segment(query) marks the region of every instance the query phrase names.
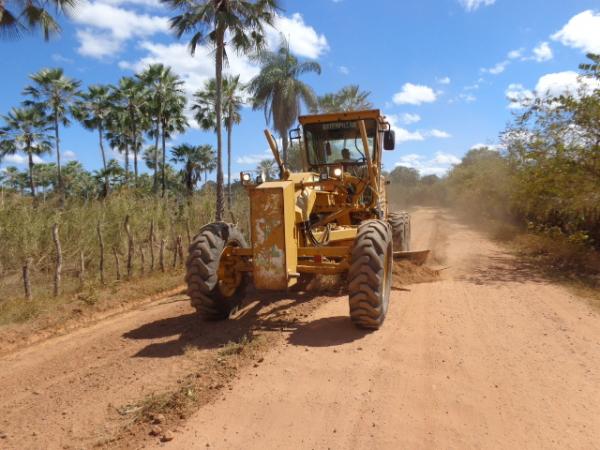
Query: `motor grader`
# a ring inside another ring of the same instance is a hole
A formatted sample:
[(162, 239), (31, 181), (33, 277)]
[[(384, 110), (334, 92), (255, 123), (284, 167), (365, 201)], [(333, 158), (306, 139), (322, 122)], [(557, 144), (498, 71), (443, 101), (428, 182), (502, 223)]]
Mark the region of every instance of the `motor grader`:
[(392, 278), (393, 255), (410, 254), (410, 218), (407, 212), (389, 212), (386, 196), (386, 182), (382, 172), (382, 151), (394, 149), (394, 132), (379, 110), (362, 111), (300, 116), (300, 128), (290, 131), (290, 142), (297, 140), (301, 148), (302, 172), (291, 172), (281, 159), (276, 142), (268, 130), (264, 132), (281, 173), (277, 181), (267, 181), (248, 172), (240, 173), (241, 182), (249, 194), (250, 206), (249, 243), (236, 225), (223, 222), (209, 224), (203, 227), (190, 245), (186, 276), (187, 290), (193, 305), (205, 319), (226, 319), (241, 304), (250, 281), (259, 290), (286, 290), (317, 274), (347, 274), (350, 318), (360, 328), (377, 329), (383, 324), (388, 308)]

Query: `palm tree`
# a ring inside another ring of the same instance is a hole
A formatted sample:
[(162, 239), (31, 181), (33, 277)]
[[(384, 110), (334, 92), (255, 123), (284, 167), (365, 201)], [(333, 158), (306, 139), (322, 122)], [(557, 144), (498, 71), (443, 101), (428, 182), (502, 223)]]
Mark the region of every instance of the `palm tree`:
[(65, 76), (62, 68), (56, 68), (52, 69), (43, 69), (36, 73), (30, 76), (36, 85), (25, 87), (24, 94), (31, 96), (34, 101), (29, 101), (23, 102), (27, 105), (36, 105), (44, 110), (47, 114), (54, 127), (54, 140), (57, 162), (57, 177), (59, 194), (62, 202), (64, 201), (62, 175), (61, 172), (61, 163), (59, 129), (59, 125), (68, 126), (70, 122), (68, 116), (70, 108), (78, 93), (78, 89), (81, 82)]
[[(85, 128), (98, 131), (99, 145), (104, 170), (106, 173), (107, 163), (105, 151), (103, 143), (104, 139), (104, 130), (106, 126), (110, 112), (113, 107), (113, 103), (111, 99), (111, 91), (109, 87), (105, 85), (92, 85), (88, 87), (88, 91), (80, 94), (81, 100), (75, 103), (73, 110), (75, 117), (82, 123)], [(108, 175), (105, 178), (105, 187), (104, 196), (109, 195), (109, 180)]]
[(125, 143), (126, 147), (125, 151), (126, 155), (126, 184), (128, 180), (129, 173), (128, 166), (130, 151), (133, 155), (134, 161), (134, 185), (137, 186), (138, 170), (138, 155), (142, 142), (142, 132), (146, 126), (146, 118), (147, 92), (142, 82), (130, 77), (122, 77), (119, 81), (119, 85), (115, 89), (116, 97), (122, 104), (122, 110), (118, 118), (126, 130), (127, 137)]
[(3, 117), (6, 124), (2, 129), (3, 133), (3, 152), (6, 154), (14, 154), (21, 150), (27, 154), (28, 158), (29, 180), (32, 198), (36, 196), (35, 188), (34, 169), (34, 155), (39, 155), (50, 152), (52, 148), (47, 128), (47, 119), (40, 108), (33, 106), (26, 106), (22, 108), (13, 108), (9, 114)]
[(201, 177), (202, 167), (201, 155), (199, 151), (199, 147), (188, 144), (182, 144), (172, 148), (171, 153), (172, 155), (171, 162), (176, 163), (183, 164), (184, 166), (181, 172), (186, 190), (187, 195), (191, 197), (196, 184)]
[(227, 34), (228, 38), (228, 43), (235, 51), (247, 53), (251, 51), (258, 51), (263, 47), (265, 39), (264, 24), (272, 24), (278, 7), (277, 0), (200, 0), (196, 1), (168, 0), (161, 0), (182, 13), (171, 19), (171, 25), (179, 38), (189, 32), (194, 32), (190, 41), (190, 51), (193, 56), (198, 44), (209, 43), (215, 50), (215, 68), (216, 90), (215, 106), (216, 116), (217, 151), (217, 184), (216, 207), (216, 220), (221, 222), (224, 210), (222, 155), (222, 87), (223, 63), (227, 56), (225, 38)]
[(214, 148), (210, 145), (201, 145), (198, 149), (200, 155), (199, 157), (200, 161), (201, 169), (204, 174), (204, 183), (206, 184), (209, 172), (210, 174), (216, 169), (217, 165), (216, 158), (216, 154)]
[(318, 98), (318, 104), (314, 111), (323, 113), (334, 112), (363, 110), (372, 108), (372, 103), (367, 99), (371, 92), (367, 91), (360, 91), (359, 85), (349, 85), (339, 90), (338, 92), (326, 94)]
[(158, 168), (161, 167), (162, 181), (162, 197), (166, 193), (166, 140), (175, 132), (183, 132), (187, 126), (184, 114), (186, 99), (183, 89), (183, 82), (170, 68), (160, 64), (153, 64), (137, 76), (146, 88), (148, 100), (146, 107), (147, 113), (154, 125), (149, 134), (155, 139), (155, 147), (159, 149), (159, 138), (161, 138), (162, 158), (162, 164), (154, 164), (154, 188), (158, 193)]
[(271, 123), (281, 138), (283, 145), (283, 160), (287, 162), (287, 151), (289, 143), (288, 136), (288, 131), (296, 121), (300, 112), (302, 101), (310, 108), (314, 108), (317, 103), (317, 99), (311, 87), (298, 79), (303, 74), (309, 72), (321, 73), (321, 66), (316, 62), (311, 61), (301, 62), (290, 52), (289, 44), (283, 37), (277, 52), (265, 51), (258, 53), (257, 59), (261, 65), (261, 72), (249, 83), (249, 90), (253, 97), (253, 110), (264, 109), (266, 124)]
[[(239, 75), (235, 76), (225, 76), (223, 79), (223, 96), (222, 100), (223, 114), (223, 119), (227, 135), (227, 172), (228, 176), (227, 191), (228, 208), (231, 208), (231, 167), (232, 133), (233, 125), (241, 123), (241, 109), (244, 103), (244, 100), (241, 94), (244, 88)], [(213, 78), (205, 82), (204, 89), (197, 91), (194, 95), (195, 101), (192, 106), (192, 110), (196, 111), (195, 118), (200, 127), (204, 130), (216, 130), (216, 117), (215, 106), (216, 100), (216, 80)]]
[(4, 37), (8, 38), (19, 37), (22, 31), (27, 31), (32, 32), (37, 28), (41, 29), (45, 41), (48, 41), (51, 35), (59, 33), (62, 30), (55, 18), (51, 15), (47, 9), (48, 6), (53, 5), (56, 11), (62, 13), (66, 13), (73, 9), (76, 4), (76, 0), (53, 0), (49, 1), (41, 0), (15, 0), (11, 2), (14, 9), (8, 9), (6, 0), (0, 1), (0, 37)]
[(262, 159), (256, 167), (255, 171), (258, 175), (262, 175), (264, 181), (269, 181), (275, 179), (276, 169), (276, 164), (274, 159)]

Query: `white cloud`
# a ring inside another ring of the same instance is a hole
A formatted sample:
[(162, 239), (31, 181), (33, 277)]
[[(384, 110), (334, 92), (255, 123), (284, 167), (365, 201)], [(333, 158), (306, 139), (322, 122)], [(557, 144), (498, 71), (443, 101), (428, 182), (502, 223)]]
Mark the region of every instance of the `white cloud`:
[(396, 143), (400, 144), (401, 143), (409, 141), (423, 141), (425, 138), (421, 132), (417, 131), (412, 132), (403, 128), (398, 127), (394, 128), (395, 132)]
[(470, 150), (476, 150), (487, 149), (493, 151), (498, 151), (502, 149), (503, 147), (499, 144), (490, 144), (478, 143), (471, 146)]
[(312, 59), (316, 59), (329, 50), (329, 46), (325, 35), (319, 33), (311, 26), (306, 24), (300, 13), (295, 13), (290, 17), (279, 15), (274, 19), (274, 27), (267, 27), (266, 31), (267, 35), (267, 42), (270, 48), (275, 48), (279, 45), (281, 34), (288, 40), (291, 51), (296, 55)]
[(339, 67), (339, 72), (344, 75), (348, 75), (350, 73), (349, 69), (345, 66), (343, 66), (343, 65)]
[[(7, 163), (19, 165), (28, 165), (28, 156), (17, 153), (13, 154), (9, 154), (4, 157), (4, 162)], [(42, 158), (37, 155), (33, 155), (33, 162), (36, 164), (41, 164), (46, 162)]]
[(489, 6), (494, 4), (496, 0), (459, 0), (459, 2), (464, 9), (468, 12), (471, 12), (476, 10), (481, 6)]
[(444, 78), (437, 79), (437, 82), (441, 84), (446, 85), (450, 84), (451, 81), (449, 77), (447, 75), (446, 77), (442, 77)]
[(552, 39), (560, 42), (564, 45), (574, 48), (578, 48), (587, 53), (600, 53), (600, 15), (591, 10), (586, 10), (572, 17), (563, 28), (551, 36)]
[[(190, 55), (188, 46), (184, 43), (161, 44), (146, 41), (140, 44), (140, 48), (147, 51), (146, 56), (135, 62), (121, 61), (118, 66), (124, 69), (130, 69), (134, 71), (143, 71), (149, 64), (161, 63), (172, 68), (185, 82), (185, 87), (190, 94), (203, 87), (205, 81), (214, 77), (214, 69), (212, 49), (204, 45), (197, 46), (194, 58)], [(259, 72), (258, 66), (251, 63), (247, 57), (231, 52), (228, 59), (228, 65), (224, 71), (241, 75), (241, 82), (247, 82)]]
[(506, 97), (510, 102), (508, 107), (512, 109), (519, 109), (526, 108), (532, 102), (535, 97), (533, 92), (527, 89), (521, 84), (515, 83), (510, 84), (505, 92)]
[(569, 93), (573, 95), (577, 96), (581, 89), (584, 93), (589, 93), (596, 89), (600, 89), (600, 81), (596, 79), (586, 78), (580, 78), (579, 74), (573, 71), (566, 71), (554, 73), (546, 74), (539, 79), (535, 89), (538, 96), (558, 96)]
[(77, 12), (72, 19), (76, 24), (86, 27), (78, 30), (76, 34), (80, 44), (78, 51), (81, 55), (97, 58), (102, 58), (119, 52), (122, 48), (123, 43), (132, 38), (143, 38), (159, 33), (170, 33), (169, 17), (135, 13), (136, 12), (98, 1), (94, 2), (84, 1), (78, 5)]
[(405, 124), (410, 124), (419, 122), (422, 118), (417, 114), (407, 113), (405, 113), (396, 118), (400, 121)]
[(402, 86), (402, 90), (393, 95), (393, 102), (397, 104), (406, 104), (419, 105), (423, 103), (430, 103), (436, 101), (437, 95), (432, 88), (424, 85), (418, 85), (411, 83), (406, 83)]
[(63, 156), (65, 160), (73, 160), (77, 159), (77, 157), (76, 153), (70, 150), (67, 150), (63, 152)]
[(533, 58), (538, 62), (542, 62), (550, 60), (553, 58), (553, 54), (552, 50), (547, 42), (543, 42), (533, 49)]
[(412, 168), (418, 171), (422, 176), (434, 174), (442, 177), (450, 168), (452, 164), (456, 164), (460, 162), (460, 159), (454, 155), (443, 152), (436, 152), (434, 157), (429, 159), (422, 155), (413, 153), (407, 155), (403, 155), (395, 165)]
[(469, 93), (462, 93), (457, 97), (461, 100), (463, 100), (467, 103), (471, 103), (476, 101), (477, 99), (478, 98)]
[(439, 151), (435, 153), (435, 157), (431, 160), (432, 163), (437, 164), (459, 164), (461, 160), (459, 158), (452, 154)]
[(509, 52), (507, 56), (510, 59), (520, 59), (523, 55), (524, 48), (518, 48), (520, 49), (516, 49)]
[(76, 50), (82, 55), (100, 59), (107, 56), (113, 55), (119, 52), (121, 47), (121, 41), (106, 34), (102, 35), (89, 30), (77, 30), (76, 35), (80, 43), (80, 47)]
[(433, 130), (429, 131), (429, 135), (436, 138), (450, 138), (451, 136), (448, 132), (441, 130), (435, 129), (431, 129)]
[(498, 63), (494, 66), (490, 68), (484, 68), (480, 69), (482, 73), (488, 73), (493, 75), (497, 75), (505, 71), (506, 67), (510, 64), (510, 60), (505, 60), (503, 61)]
[(237, 164), (244, 165), (255, 165), (259, 163), (265, 159), (272, 159), (273, 155), (270, 150), (266, 150), (266, 151), (260, 154), (250, 154), (237, 157), (235, 161)]
[(74, 60), (70, 58), (64, 56), (58, 53), (55, 53), (51, 55), (52, 60), (58, 63), (65, 64), (73, 64)]
[(100, 3), (103, 3), (116, 6), (128, 4), (145, 7), (156, 8), (160, 9), (166, 6), (158, 0), (96, 0)]

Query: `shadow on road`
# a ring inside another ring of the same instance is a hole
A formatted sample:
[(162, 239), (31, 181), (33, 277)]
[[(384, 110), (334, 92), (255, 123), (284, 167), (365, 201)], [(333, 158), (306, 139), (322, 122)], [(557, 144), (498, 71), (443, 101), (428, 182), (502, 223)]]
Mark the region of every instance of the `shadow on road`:
[[(296, 333), (301, 326), (305, 326), (290, 311), (295, 307), (319, 297), (328, 298), (322, 292), (280, 293), (262, 293), (255, 292), (249, 297), (240, 313), (230, 320), (220, 321), (204, 321), (195, 313), (170, 317), (147, 323), (123, 334), (125, 339), (146, 340), (154, 340), (135, 354), (136, 357), (167, 358), (184, 354), (188, 347), (203, 349), (219, 348), (230, 342), (236, 342), (258, 330), (274, 331), (287, 330)], [(317, 325), (317, 331), (327, 342), (327, 337), (323, 332), (318, 330), (321, 325)], [(348, 329), (352, 327), (350, 322), (346, 317)], [(338, 328), (342, 325), (333, 324)]]
[(345, 316), (335, 316), (318, 319), (308, 323), (299, 324), (289, 337), (288, 342), (293, 345), (319, 347), (335, 346), (352, 342), (362, 338), (370, 332), (356, 328), (352, 323), (349, 317)]

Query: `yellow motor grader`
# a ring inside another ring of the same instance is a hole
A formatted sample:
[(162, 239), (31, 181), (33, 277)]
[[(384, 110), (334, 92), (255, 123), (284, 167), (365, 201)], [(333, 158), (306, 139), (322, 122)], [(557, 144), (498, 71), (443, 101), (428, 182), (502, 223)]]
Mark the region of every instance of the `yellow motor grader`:
[(386, 197), (386, 182), (382, 174), (382, 150), (394, 150), (394, 132), (379, 110), (300, 116), (299, 120), (301, 127), (290, 131), (290, 140), (300, 143), (303, 171), (291, 172), (280, 157), (276, 142), (268, 130), (264, 132), (280, 171), (280, 180), (266, 181), (247, 172), (240, 173), (241, 182), (248, 192), (250, 203), (250, 246), (236, 225), (223, 222), (209, 224), (203, 227), (190, 245), (186, 277), (187, 291), (195, 308), (207, 319), (226, 319), (240, 304), (251, 281), (258, 290), (286, 290), (316, 274), (347, 274), (350, 316), (358, 327), (374, 329), (381, 327), (387, 312), (391, 288), (393, 256), (410, 256), (410, 218), (407, 212), (389, 213)]

